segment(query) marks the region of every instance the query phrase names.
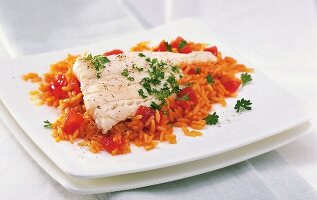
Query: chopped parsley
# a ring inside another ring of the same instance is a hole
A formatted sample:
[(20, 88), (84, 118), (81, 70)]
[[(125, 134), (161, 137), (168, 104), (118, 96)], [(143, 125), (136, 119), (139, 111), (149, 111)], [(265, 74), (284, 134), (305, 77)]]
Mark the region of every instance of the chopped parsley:
[(138, 92), (139, 94), (143, 99), (147, 97), (144, 93), (143, 89), (139, 89)]
[(132, 77), (131, 77), (126, 78), (130, 81), (134, 81), (135, 79)]
[(253, 80), (250, 74), (246, 73), (242, 73), (244, 74), (241, 74), (240, 79), (241, 77), (242, 84), (243, 86), (247, 83)]
[(237, 112), (240, 112), (241, 107), (242, 108), (247, 110), (251, 110), (252, 109), (251, 104), (252, 106), (252, 102), (249, 100), (245, 100), (243, 97), (242, 99), (237, 101), (234, 108)]
[(201, 70), (201, 69), (197, 67), (196, 69), (195, 67), (195, 72), (196, 74), (200, 74)]
[(165, 42), (166, 50), (167, 51), (172, 52), (172, 48), (170, 44), (167, 42)]
[[(180, 89), (176, 75), (180, 75), (180, 70), (178, 66), (170, 65), (162, 61), (160, 61), (156, 58), (152, 58), (147, 57), (145, 60), (149, 63), (149, 68), (147, 71), (147, 76), (143, 78), (140, 82), (143, 88), (143, 89), (138, 90), (139, 95), (143, 98), (145, 98), (149, 95), (153, 95), (160, 103), (160, 104), (152, 102), (151, 107), (154, 109), (161, 109), (161, 106), (166, 103), (165, 99), (174, 93), (178, 93)], [(171, 68), (171, 71), (166, 70), (167, 68)]]
[(179, 48), (180, 50), (184, 48), (185, 47), (187, 43), (186, 40), (181, 40), (183, 41), (179, 42), (178, 46), (178, 50)]
[(52, 123), (48, 121), (50, 120), (45, 120), (44, 123), (43, 127), (44, 126), (46, 128), (52, 128)]
[(172, 70), (174, 73), (179, 73), (179, 69), (180, 70), (178, 66), (174, 66), (173, 65)]
[(188, 95), (189, 94), (185, 94), (183, 97), (179, 98), (180, 100), (189, 101), (190, 99)]
[(151, 106), (152, 109), (157, 110), (161, 110), (161, 106), (156, 103), (153, 101), (152, 101), (150, 106)]
[(101, 74), (101, 70), (105, 68), (104, 64), (108, 63), (109, 62), (111, 61), (106, 57), (102, 55), (100, 55), (92, 56), (92, 54), (88, 54), (88, 55), (84, 58), (86, 62), (87, 61), (91, 62), (95, 69), (96, 69), (97, 73), (97, 78), (100, 78)]
[(138, 65), (137, 67), (135, 63), (134, 65), (133, 63), (132, 68), (135, 69), (140, 72), (144, 70), (144, 68), (139, 68)]
[(128, 77), (129, 75), (128, 69), (124, 69), (121, 74), (123, 76)]
[(145, 57), (145, 56), (143, 53), (139, 53), (138, 56), (141, 57)]
[(214, 80), (210, 74), (208, 74), (207, 78), (206, 76), (207, 81), (209, 84), (213, 84), (214, 82)]
[(218, 121), (219, 117), (216, 113), (215, 111), (212, 115), (208, 114), (209, 115), (205, 118), (206, 124), (210, 125), (214, 125), (218, 123)]

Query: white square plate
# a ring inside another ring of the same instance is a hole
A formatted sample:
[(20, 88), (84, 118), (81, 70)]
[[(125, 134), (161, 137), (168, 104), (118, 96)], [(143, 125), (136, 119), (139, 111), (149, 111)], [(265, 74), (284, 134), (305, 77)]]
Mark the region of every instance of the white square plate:
[[(266, 138), (296, 126), (308, 120), (309, 116), (305, 110), (302, 102), (290, 94), (259, 72), (256, 67), (248, 64), (229, 48), (225, 47), (224, 43), (216, 39), (209, 28), (204, 24), (198, 21), (190, 19), (185, 19), (153, 29), (134, 36), (102, 44), (25, 57), (1, 60), (1, 66), (0, 71), (3, 75), (0, 81), (0, 97), (3, 103), (19, 125), (36, 145), (65, 173), (78, 178), (97, 178), (124, 174), (162, 168), (213, 156)], [(47, 71), (50, 64), (62, 59), (69, 53), (75, 54), (89, 52), (95, 54), (116, 48), (127, 50), (139, 41), (149, 40), (155, 44), (164, 38), (169, 40), (179, 35), (186, 39), (199, 42), (207, 42), (217, 45), (222, 54), (236, 58), (240, 62), (256, 69), (253, 75), (254, 82), (240, 89), (238, 99), (228, 99), (226, 107), (215, 106), (215, 108), (220, 117), (220, 126), (211, 126), (204, 130), (204, 136), (196, 138), (186, 137), (176, 129), (178, 144), (174, 145), (162, 143), (154, 150), (148, 151), (138, 148), (132, 148), (132, 153), (114, 157), (106, 153), (92, 154), (88, 150), (67, 142), (56, 143), (52, 137), (49, 130), (43, 128), (43, 121), (47, 119), (53, 121), (58, 115), (58, 110), (44, 106), (38, 107), (29, 102), (28, 92), (37, 86), (21, 81), (21, 74), (31, 71), (41, 73)], [(252, 110), (237, 114), (233, 108), (236, 100), (242, 98), (251, 99), (253, 103)]]

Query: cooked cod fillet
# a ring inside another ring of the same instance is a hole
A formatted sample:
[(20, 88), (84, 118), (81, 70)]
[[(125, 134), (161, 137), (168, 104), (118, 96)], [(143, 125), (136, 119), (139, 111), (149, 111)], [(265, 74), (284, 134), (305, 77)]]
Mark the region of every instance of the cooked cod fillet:
[[(148, 75), (149, 63), (144, 59), (149, 58), (165, 62), (170, 65), (177, 65), (181, 63), (184, 63), (216, 61), (216, 57), (209, 52), (194, 52), (187, 54), (183, 54), (167, 52), (142, 52), (146, 57), (140, 57), (138, 52), (129, 52), (123, 54), (108, 56), (106, 57), (111, 61), (104, 65), (105, 67), (102, 71), (99, 78), (96, 76), (97, 72), (93, 65), (82, 57), (77, 59), (73, 67), (73, 71), (80, 82), (85, 106), (89, 114), (94, 118), (98, 128), (105, 134), (116, 124), (134, 116), (137, 110), (140, 105), (149, 106), (152, 101), (157, 102), (154, 96), (149, 96), (144, 99), (139, 95), (138, 90), (144, 87), (140, 83), (142, 79)], [(126, 68), (129, 72), (129, 75), (134, 78), (133, 82), (121, 74)], [(135, 66), (145, 69), (142, 71), (134, 70)]]

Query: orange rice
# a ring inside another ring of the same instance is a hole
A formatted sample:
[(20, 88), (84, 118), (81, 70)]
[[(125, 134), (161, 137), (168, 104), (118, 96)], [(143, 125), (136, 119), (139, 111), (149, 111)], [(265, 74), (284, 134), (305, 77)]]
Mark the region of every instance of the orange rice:
[[(176, 136), (173, 131), (173, 127), (179, 127), (186, 136), (194, 137), (203, 135), (199, 130), (204, 130), (206, 124), (205, 119), (212, 109), (212, 104), (217, 104), (226, 105), (225, 97), (235, 97), (237, 94), (228, 92), (223, 85), (221, 81), (230, 80), (241, 81), (234, 76), (241, 72), (250, 72), (253, 70), (241, 64), (238, 64), (236, 60), (230, 57), (222, 57), (220, 51), (217, 55), (217, 63), (205, 62), (200, 62), (189, 64), (181, 64), (180, 67), (183, 71), (183, 76), (179, 81), (180, 87), (190, 83), (198, 99), (198, 103), (185, 112), (182, 108), (175, 103), (176, 98), (171, 96), (166, 99), (166, 104), (161, 108), (167, 115), (162, 115), (156, 110), (154, 115), (147, 120), (145, 124), (140, 121), (142, 116), (138, 115), (117, 124), (108, 132), (108, 136), (115, 144), (121, 144), (109, 152), (113, 155), (130, 153), (130, 145), (133, 144), (148, 150), (155, 148), (159, 142), (167, 142), (173, 144), (177, 143)], [(38, 90), (29, 92), (33, 99), (36, 99), (40, 105), (45, 104), (48, 106), (57, 107), (61, 113), (57, 120), (52, 124), (52, 135), (58, 143), (60, 141), (78, 142), (77, 144), (81, 146), (87, 146), (91, 152), (96, 153), (107, 149), (103, 147), (102, 142), (103, 134), (97, 127), (93, 118), (86, 112), (83, 100), (82, 92), (75, 93), (69, 81), (62, 89), (67, 95), (63, 100), (56, 99), (50, 90), (50, 83), (55, 80), (57, 75), (64, 74), (67, 80), (77, 80), (72, 70), (72, 66), (78, 56), (68, 55), (67, 58), (50, 66), (50, 71), (41, 76), (35, 73), (24, 74), (22, 78), (26, 81), (30, 81), (39, 84)], [(71, 109), (83, 115), (84, 123), (72, 134), (66, 134), (63, 130), (66, 117)], [(155, 49), (148, 46), (149, 42), (142, 42), (131, 48), (131, 51), (146, 51)], [(189, 42), (189, 44), (193, 50), (200, 51), (205, 48), (206, 44)], [(214, 84), (208, 84), (206, 77), (210, 73), (214, 80)], [(202, 70), (199, 74), (187, 74), (198, 67)], [(172, 51), (177, 53), (177, 49), (173, 48)]]

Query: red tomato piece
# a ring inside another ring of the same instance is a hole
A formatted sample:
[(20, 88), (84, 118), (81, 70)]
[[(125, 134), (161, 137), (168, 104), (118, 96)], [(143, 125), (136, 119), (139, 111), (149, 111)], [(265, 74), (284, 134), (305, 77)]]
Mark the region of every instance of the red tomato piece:
[(232, 93), (236, 92), (239, 87), (241, 83), (240, 81), (236, 80), (230, 80), (224, 83), (223, 84), (226, 90), (230, 92), (231, 93)]
[(190, 105), (188, 101), (182, 100), (177, 100), (176, 99), (175, 104), (180, 107), (184, 110), (189, 110), (190, 109)]
[(102, 136), (100, 140), (99, 141), (100, 145), (101, 144), (104, 149), (105, 150), (110, 153), (115, 149), (121, 146), (123, 143), (122, 139), (116, 140), (118, 141), (113, 141), (113, 139), (111, 137), (107, 136)]
[(141, 122), (146, 123), (146, 122), (150, 117), (154, 115), (155, 111), (152, 108), (144, 106), (140, 105), (142, 106), (139, 106), (137, 110), (136, 115), (140, 115), (144, 116), (140, 119)]
[(186, 95), (188, 95), (190, 101), (194, 102), (192, 103), (197, 103), (198, 100), (196, 95), (195, 92), (192, 87), (187, 87), (183, 89), (177, 94), (178, 99), (179, 98), (181, 98), (185, 96)]
[(172, 49), (173, 48), (178, 48), (179, 43), (184, 40), (182, 37), (178, 36), (176, 39), (171, 42)]
[(212, 47), (205, 48), (204, 51), (208, 51), (212, 53), (213, 55), (217, 56), (218, 54), (218, 50), (216, 46), (212, 46)]
[(50, 88), (49, 88), (51, 92), (56, 99), (63, 99), (67, 97), (67, 93), (66, 92), (62, 90), (62, 87), (67, 85), (67, 80), (65, 76), (66, 75), (60, 74), (56, 77), (56, 79), (50, 83)]
[(155, 48), (155, 51), (163, 52), (168, 50), (166, 48), (166, 43), (164, 40), (160, 42), (157, 48)]
[(187, 54), (192, 52), (192, 50), (188, 44), (187, 44), (181, 49), (179, 49), (180, 53), (184, 53)]
[(191, 69), (186, 73), (190, 75), (196, 74), (196, 73), (194, 69)]
[(115, 49), (104, 53), (103, 56), (117, 55), (120, 54), (125, 53), (121, 50), (119, 49)]
[(84, 119), (82, 114), (77, 112), (71, 109), (67, 116), (64, 124), (63, 131), (67, 134), (72, 134), (77, 130), (78, 130), (83, 123), (84, 123)]
[(78, 80), (74, 78), (74, 80), (73, 78), (70, 82), (70, 84), (72, 88), (75, 93), (76, 94), (77, 94), (81, 92), (80, 85), (79, 81)]

